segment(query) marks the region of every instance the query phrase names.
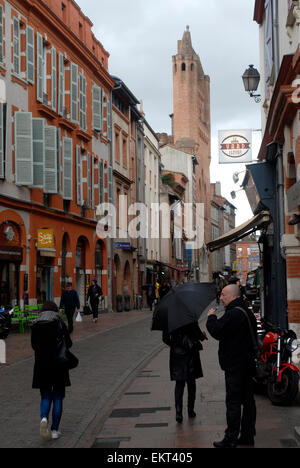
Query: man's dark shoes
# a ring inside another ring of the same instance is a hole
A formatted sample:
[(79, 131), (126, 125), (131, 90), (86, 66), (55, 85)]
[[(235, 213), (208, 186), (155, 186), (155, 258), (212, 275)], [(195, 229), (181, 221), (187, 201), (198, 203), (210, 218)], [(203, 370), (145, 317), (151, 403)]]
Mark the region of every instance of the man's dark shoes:
[(176, 420), (178, 423), (182, 423), (183, 420), (182, 407), (176, 407)]
[(196, 414), (193, 408), (188, 408), (188, 417), (191, 418), (195, 418), (196, 416)]
[(255, 444), (254, 437), (248, 437), (240, 436), (237, 442), (237, 445), (242, 446), (254, 446)]
[(215, 448), (236, 448), (237, 444), (236, 442), (229, 439), (224, 438), (223, 440), (218, 442), (214, 442), (213, 444)]

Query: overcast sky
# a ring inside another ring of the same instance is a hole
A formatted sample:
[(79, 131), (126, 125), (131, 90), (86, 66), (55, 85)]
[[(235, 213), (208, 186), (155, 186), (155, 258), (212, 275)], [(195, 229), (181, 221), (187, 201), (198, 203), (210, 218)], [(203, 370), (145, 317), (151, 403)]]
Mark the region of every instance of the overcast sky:
[[(240, 224), (253, 216), (244, 192), (238, 192), (235, 201), (230, 198), (230, 191), (240, 188), (232, 182), (232, 174), (236, 171), (243, 170), (245, 166), (233, 164), (224, 166), (218, 164), (218, 130), (229, 129), (252, 129), (256, 130), (261, 128), (260, 106), (244, 92), (241, 76), (249, 64), (253, 64), (259, 69), (258, 25), (253, 21), (254, 0), (90, 0), (76, 0), (83, 12), (94, 23), (93, 32), (109, 53), (109, 72), (121, 78), (139, 100), (143, 100), (143, 106), (147, 121), (155, 131), (171, 133), (171, 124), (169, 114), (173, 112), (172, 91), (172, 56), (177, 54), (177, 41), (182, 38), (185, 28), (189, 25), (192, 38), (193, 47), (200, 57), (205, 74), (210, 76), (211, 84), (212, 161), (211, 168), (211, 182), (222, 181), (222, 194), (238, 208), (236, 223)], [(261, 139), (261, 132), (253, 132), (255, 160)]]

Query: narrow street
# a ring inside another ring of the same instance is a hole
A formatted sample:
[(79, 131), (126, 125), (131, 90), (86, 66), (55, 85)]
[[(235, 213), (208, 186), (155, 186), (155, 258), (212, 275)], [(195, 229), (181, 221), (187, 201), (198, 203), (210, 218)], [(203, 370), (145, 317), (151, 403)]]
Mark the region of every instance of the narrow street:
[[(174, 383), (169, 380), (168, 350), (161, 342), (161, 332), (150, 332), (152, 313), (148, 310), (116, 314), (103, 314), (95, 327), (86, 316), (83, 323), (75, 325), (73, 350), (80, 360), (80, 366), (71, 373), (72, 388), (67, 389), (61, 426), (63, 436), (56, 441), (44, 442), (39, 437), (39, 392), (31, 388), (33, 362), (28, 329), (24, 335), (13, 332), (8, 338), (8, 365), (0, 367), (1, 391), (1, 412), (0, 429), (2, 434), (0, 447), (31, 448), (82, 448), (211, 448), (213, 441), (222, 438), (225, 426), (224, 377), (218, 365), (217, 342), (210, 337), (201, 354), (204, 373), (204, 378), (197, 381), (196, 420), (188, 420), (185, 411), (183, 425), (175, 423), (174, 399)], [(300, 420), (300, 397), (290, 408), (273, 407), (265, 396), (257, 395), (257, 427), (256, 448), (296, 448), (300, 444), (294, 430)], [(17, 360), (12, 360), (11, 347), (15, 345)], [(206, 311), (200, 321), (201, 328), (205, 328)], [(20, 359), (22, 346), (25, 359)]]
[[(68, 448), (82, 445), (91, 445), (93, 441), (93, 432), (95, 425), (99, 425), (109, 408), (109, 402), (114, 400), (122, 388), (123, 384), (129, 381), (131, 376), (161, 345), (161, 336), (150, 332), (152, 314), (148, 311), (133, 311), (127, 314), (104, 314), (98, 321), (96, 330), (92, 333), (91, 319), (77, 325), (73, 338), (74, 342), (72, 350), (80, 360), (79, 367), (70, 373), (72, 386), (66, 390), (66, 397), (64, 401), (64, 411), (61, 425), (64, 436), (51, 446)], [(39, 432), (39, 425), (40, 421), (39, 410), (40, 398), (39, 391), (31, 389), (32, 381), (33, 357), (29, 357), (9, 365), (0, 367), (0, 375), (1, 387), (0, 391), (1, 405), (0, 431), (5, 436), (1, 438), (0, 447), (39, 447), (50, 446), (40, 439)], [(30, 353), (30, 336), (28, 332), (24, 335), (13, 333), (7, 338), (7, 345), (10, 350), (10, 342), (15, 342), (18, 349), (18, 341), (23, 343), (24, 352)], [(107, 327), (107, 331), (103, 330), (103, 321)], [(90, 330), (88, 337), (84, 329)]]

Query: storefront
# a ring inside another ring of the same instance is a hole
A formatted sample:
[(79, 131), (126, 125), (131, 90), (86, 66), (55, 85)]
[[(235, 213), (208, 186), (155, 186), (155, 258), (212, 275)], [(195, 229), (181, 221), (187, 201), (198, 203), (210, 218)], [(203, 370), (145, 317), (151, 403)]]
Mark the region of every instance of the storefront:
[(21, 238), (18, 226), (12, 222), (6, 221), (0, 225), (0, 306), (17, 305), (20, 303), (20, 268), (23, 258), (23, 249), (21, 246)]
[(54, 297), (54, 261), (56, 254), (54, 234), (52, 229), (38, 229), (37, 238), (38, 236), (37, 251), (36, 285), (36, 295), (37, 303), (43, 303), (46, 301), (52, 301)]

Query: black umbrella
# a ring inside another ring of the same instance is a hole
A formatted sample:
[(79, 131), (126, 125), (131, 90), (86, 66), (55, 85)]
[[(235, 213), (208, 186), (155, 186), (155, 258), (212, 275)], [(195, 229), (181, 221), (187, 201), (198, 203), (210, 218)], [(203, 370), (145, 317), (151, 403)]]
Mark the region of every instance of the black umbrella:
[(185, 283), (171, 291), (162, 299), (156, 307), (153, 315), (152, 324), (152, 331), (157, 330), (166, 331), (170, 333), (179, 328), (194, 322), (198, 321), (202, 313), (207, 307), (216, 297), (216, 288), (214, 283)]

